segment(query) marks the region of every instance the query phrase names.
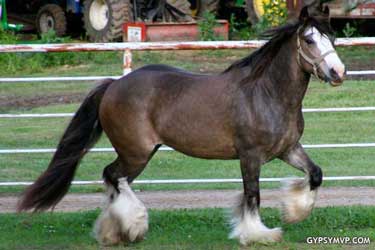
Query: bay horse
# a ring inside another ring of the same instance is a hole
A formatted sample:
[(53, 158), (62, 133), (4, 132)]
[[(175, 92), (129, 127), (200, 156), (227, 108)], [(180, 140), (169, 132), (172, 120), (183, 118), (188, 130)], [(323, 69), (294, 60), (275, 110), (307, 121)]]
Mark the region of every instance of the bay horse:
[(38, 211), (54, 207), (67, 192), (80, 160), (96, 142), (104, 130), (119, 157), (104, 169), (103, 175), (108, 191), (108, 202), (95, 224), (96, 237), (101, 244), (115, 244), (125, 241), (135, 241), (143, 238), (148, 228), (148, 214), (144, 205), (134, 194), (129, 185), (144, 169), (161, 144), (165, 144), (186, 155), (208, 159), (239, 159), (243, 181), (244, 192), (233, 215), (231, 238), (237, 238), (243, 246), (255, 242), (271, 242), (281, 240), (282, 232), (280, 228), (269, 229), (261, 221), (259, 210), (260, 201), (259, 180), (261, 166), (268, 161), (278, 158), (305, 173), (306, 179), (288, 183), (284, 188), (283, 205), (283, 219), (287, 222), (297, 222), (307, 217), (313, 208), (317, 190), (322, 182), (322, 170), (308, 156), (299, 142), (304, 128), (302, 103), (312, 74), (334, 86), (342, 84), (346, 70), (333, 47), (328, 21), (309, 14), (308, 8), (304, 6), (297, 20), (267, 32), (269, 42), (245, 58), (234, 63), (221, 73), (212, 75), (195, 74), (166, 65), (151, 65), (143, 67), (117, 80), (105, 80), (88, 94), (68, 126), (46, 171), (26, 191), (19, 204), (19, 211), (34, 209)]

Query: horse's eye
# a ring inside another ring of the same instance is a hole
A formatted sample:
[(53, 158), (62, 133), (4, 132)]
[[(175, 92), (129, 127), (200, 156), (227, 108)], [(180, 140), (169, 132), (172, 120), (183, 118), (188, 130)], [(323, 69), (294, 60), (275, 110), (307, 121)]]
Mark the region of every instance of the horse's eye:
[(313, 39), (308, 37), (305, 37), (304, 40), (308, 45), (311, 45), (315, 43)]

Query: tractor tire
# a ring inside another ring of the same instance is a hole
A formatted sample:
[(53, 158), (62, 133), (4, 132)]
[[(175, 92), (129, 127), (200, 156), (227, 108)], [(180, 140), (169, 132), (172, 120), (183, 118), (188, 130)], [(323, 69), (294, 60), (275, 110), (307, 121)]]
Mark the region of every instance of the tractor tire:
[(261, 0), (246, 0), (246, 11), (248, 15), (248, 21), (250, 21), (250, 23), (254, 25), (255, 24), (258, 22), (263, 14), (262, 10), (263, 6), (263, 1)]
[(96, 42), (108, 42), (117, 40), (121, 40), (122, 36), (122, 27), (124, 23), (133, 21), (133, 12), (132, 7), (131, 0), (85, 0), (84, 3), (83, 19), (84, 23), (84, 27), (87, 35), (91, 41)]
[(39, 34), (47, 33), (50, 29), (54, 30), (57, 36), (62, 36), (66, 34), (67, 24), (66, 16), (64, 11), (61, 6), (60, 6), (56, 4), (46, 4), (40, 8), (37, 14), (36, 20), (36, 24), (37, 30)]
[(202, 18), (205, 12), (209, 12), (214, 14), (217, 15), (219, 10), (220, 4), (220, 0), (203, 0), (199, 1), (199, 6), (197, 16)]

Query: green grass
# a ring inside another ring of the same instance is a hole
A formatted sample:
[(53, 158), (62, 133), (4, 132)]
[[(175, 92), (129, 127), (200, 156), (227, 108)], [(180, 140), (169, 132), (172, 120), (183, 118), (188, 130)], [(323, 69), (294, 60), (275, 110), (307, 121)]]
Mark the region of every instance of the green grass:
[[(375, 142), (375, 125), (374, 112), (370, 112), (322, 113), (305, 113), (305, 120), (306, 128), (302, 140), (304, 144)], [(139, 179), (211, 178), (240, 178), (239, 161), (224, 161), (195, 159), (175, 152), (158, 152)], [(0, 119), (0, 149), (29, 148), (55, 148), (57, 143), (69, 120), (68, 118), (34, 118), (30, 119)], [(370, 81), (347, 81), (342, 87), (334, 88), (315, 82), (311, 83), (304, 102), (305, 107), (375, 106), (375, 99), (373, 95), (375, 91), (375, 84)], [(350, 148), (348, 149), (311, 149), (307, 150), (313, 160), (323, 168), (325, 176), (364, 175), (375, 175), (375, 166), (373, 160), (374, 148)], [(46, 168), (52, 154), (9, 154), (0, 156), (0, 181), (32, 181)], [(10, 94), (22, 97), (34, 95), (33, 88), (42, 88), (39, 93), (66, 93), (71, 92), (86, 93), (91, 86), (87, 84), (72, 84), (56, 83), (49, 88), (36, 84), (25, 85), (21, 84), (1, 84), (0, 89), (1, 94)], [(110, 163), (115, 157), (115, 153), (92, 153), (85, 157), (76, 175), (76, 180), (96, 180), (100, 178), (103, 167)], [(301, 175), (298, 171), (280, 161), (276, 160), (263, 167), (261, 177), (280, 177)], [(203, 188), (240, 188), (242, 185), (230, 184), (212, 184), (210, 185), (143, 185), (138, 187), (142, 189), (180, 189)], [(74, 112), (79, 104), (69, 104), (67, 105), (53, 105), (25, 110), (8, 110), (8, 112), (19, 113), (35, 113)], [(347, 181), (343, 182), (324, 182), (328, 186), (356, 186), (360, 185), (373, 186), (375, 181), (358, 182)], [(110, 143), (104, 136), (96, 147), (109, 147)], [(18, 191), (20, 188), (0, 188), (2, 192)], [(98, 187), (72, 189), (77, 191), (88, 190), (97, 191)], [(278, 184), (262, 184), (263, 187), (278, 187)]]
[[(305, 144), (364, 142), (375, 142), (375, 127), (374, 112), (350, 112), (348, 113), (305, 113), (306, 128), (302, 141)], [(141, 178), (145, 179), (186, 178), (240, 178), (238, 161), (212, 161), (195, 159), (176, 153), (159, 152), (150, 163)], [(0, 149), (31, 148), (54, 148), (66, 126), (69, 119), (65, 118), (0, 119)], [(173, 65), (197, 72), (219, 72), (236, 60), (248, 54), (250, 50), (217, 50), (213, 51), (133, 52), (134, 68), (151, 63), (163, 63)], [(316, 82), (311, 83), (304, 101), (304, 108), (326, 107), (375, 106), (375, 84), (371, 81), (346, 81), (341, 87), (335, 88)], [(374, 148), (366, 149), (317, 149), (308, 151), (314, 161), (322, 166), (326, 176), (347, 175), (375, 175), (375, 167), (373, 163)], [(41, 99), (51, 96), (85, 95), (95, 84), (91, 82), (59, 82), (54, 83), (1, 83), (0, 88), (0, 101), (4, 98), (15, 100)], [(108, 52), (95, 55), (87, 55), (83, 52), (83, 57), (91, 58), (76, 65), (68, 65), (48, 68), (38, 71), (22, 71), (24, 75), (34, 76), (103, 75), (121, 75), (121, 53)], [(0, 155), (0, 181), (13, 180), (33, 180), (47, 167), (51, 154), (14, 154), (12, 155)], [(114, 159), (115, 154), (91, 154), (86, 157), (78, 171), (76, 179), (91, 180), (100, 178), (103, 167)], [(0, 113), (40, 113), (75, 112), (79, 103), (52, 105), (33, 108), (0, 106)], [(368, 48), (338, 48), (339, 52), (344, 62), (349, 63), (367, 60), (371, 61), (375, 56), (375, 51)], [(274, 161), (263, 168), (261, 177), (277, 177), (297, 175), (300, 173), (280, 161)], [(144, 189), (209, 188), (237, 188), (241, 185), (213, 185), (139, 186)], [(326, 185), (364, 185), (368, 186), (375, 185), (373, 181), (365, 182), (326, 182)], [(108, 140), (104, 137), (96, 147), (110, 147)], [(97, 191), (98, 187), (91, 188), (75, 188), (76, 191), (89, 190)], [(20, 188), (1, 188), (0, 191), (16, 191)], [(263, 187), (277, 187), (277, 184), (264, 184)], [(21, 76), (19, 71), (6, 76)], [(27, 57), (34, 56), (27, 53)]]
[[(230, 161), (208, 160), (204, 160), (188, 157), (176, 152), (159, 152), (153, 158), (146, 169), (138, 179), (163, 179), (216, 178), (241, 178), (239, 164), (237, 160)], [(343, 149), (322, 149), (318, 150), (307, 150), (314, 161), (321, 165), (325, 176), (371, 175), (375, 175), (375, 167), (373, 163), (373, 150), (367, 149), (357, 149), (353, 150)], [(20, 155), (15, 155), (1, 156), (0, 181), (34, 181), (46, 167), (50, 159), (50, 155), (43, 154), (33, 155)], [(114, 153), (107, 154), (103, 153), (92, 153), (85, 157), (76, 175), (76, 180), (96, 180), (100, 179), (103, 167), (112, 161), (115, 157)], [(152, 190), (179, 189), (218, 189), (241, 188), (241, 184), (219, 184), (183, 185), (179, 184), (173, 185), (153, 185), (135, 185), (136, 189)], [(275, 160), (262, 167), (261, 177), (280, 177), (301, 176), (301, 173), (288, 165), (278, 160)], [(375, 181), (326, 181), (323, 186), (375, 186)], [(102, 191), (96, 186), (89, 188), (76, 187), (72, 190), (81, 192), (90, 191)], [(279, 183), (263, 183), (261, 188), (279, 188)], [(19, 189), (2, 189), (3, 192), (12, 192), (19, 191)]]
[[(360, 246), (330, 245), (306, 245), (306, 238), (314, 236), (346, 236), (351, 237), (355, 236), (370, 237), (371, 241), (375, 240), (374, 234), (375, 222), (375, 209), (371, 207), (340, 207), (338, 208), (321, 208), (315, 209), (310, 217), (303, 222), (292, 225), (282, 224), (279, 213), (276, 209), (262, 209), (262, 217), (266, 225), (270, 227), (282, 226), (284, 233), (282, 242), (268, 245), (256, 244), (246, 248), (240, 247), (237, 241), (228, 239), (229, 228), (226, 210), (219, 209), (189, 210), (161, 211), (150, 211), (150, 229), (145, 240), (127, 247), (109, 247), (104, 249), (150, 249), (154, 250), (169, 249), (274, 249), (290, 250), (295, 249), (356, 249)], [(32, 216), (24, 214), (0, 214), (0, 236), (1, 234), (0, 249), (76, 249), (87, 250), (100, 248), (90, 234), (93, 223), (98, 214), (98, 210), (90, 212), (66, 213), (43, 213)], [(359, 249), (375, 249), (374, 243)]]

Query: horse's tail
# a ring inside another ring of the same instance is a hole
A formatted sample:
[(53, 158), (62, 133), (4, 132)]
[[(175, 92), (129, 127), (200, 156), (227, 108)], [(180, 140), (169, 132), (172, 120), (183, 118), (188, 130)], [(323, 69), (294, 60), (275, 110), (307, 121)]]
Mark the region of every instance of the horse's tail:
[(99, 139), (102, 132), (102, 128), (99, 119), (99, 107), (105, 92), (113, 81), (112, 79), (106, 79), (100, 83), (97, 87), (90, 92), (81, 105), (68, 126), (59, 143), (56, 151), (47, 169), (31, 186), (27, 188), (18, 206), (19, 211), (34, 209), (34, 211), (44, 210), (54, 206), (58, 203), (67, 192), (69, 188), (77, 167), (80, 161), (87, 152)]

